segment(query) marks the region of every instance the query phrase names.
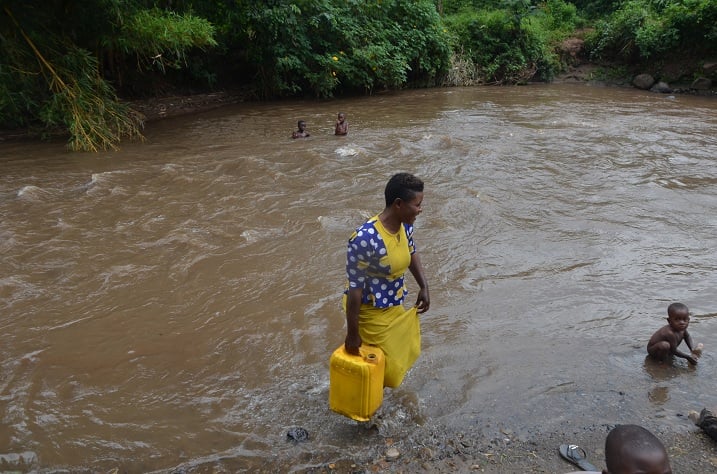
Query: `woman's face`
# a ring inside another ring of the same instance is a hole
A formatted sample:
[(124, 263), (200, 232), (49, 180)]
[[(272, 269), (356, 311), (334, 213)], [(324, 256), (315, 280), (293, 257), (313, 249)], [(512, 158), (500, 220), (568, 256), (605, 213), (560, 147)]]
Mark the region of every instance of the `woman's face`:
[(423, 192), (416, 192), (412, 199), (405, 201), (401, 201), (400, 209), (401, 221), (407, 224), (414, 224), (416, 218), (422, 211)]

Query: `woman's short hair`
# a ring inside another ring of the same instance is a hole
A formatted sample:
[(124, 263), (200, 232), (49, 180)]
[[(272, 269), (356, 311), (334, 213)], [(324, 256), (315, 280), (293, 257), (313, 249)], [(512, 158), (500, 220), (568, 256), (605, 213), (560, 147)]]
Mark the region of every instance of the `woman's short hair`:
[(391, 206), (396, 199), (400, 199), (404, 201), (409, 201), (419, 192), (423, 192), (424, 184), (422, 180), (415, 176), (409, 173), (399, 173), (392, 176), (389, 180), (385, 188), (385, 195), (386, 207)]

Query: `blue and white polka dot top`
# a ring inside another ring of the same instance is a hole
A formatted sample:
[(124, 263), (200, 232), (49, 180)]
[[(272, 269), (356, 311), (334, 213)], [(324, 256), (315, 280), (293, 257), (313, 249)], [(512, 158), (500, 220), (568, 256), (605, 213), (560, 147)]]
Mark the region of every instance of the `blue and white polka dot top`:
[(413, 225), (403, 224), (400, 230), (395, 234), (388, 232), (384, 227), (376, 215), (357, 228), (348, 241), (346, 269), (348, 281), (346, 291), (350, 288), (363, 288), (362, 304), (370, 304), (379, 308), (401, 305), (407, 293), (404, 281), (404, 275), (410, 264), (412, 254), (416, 251), (413, 239)]

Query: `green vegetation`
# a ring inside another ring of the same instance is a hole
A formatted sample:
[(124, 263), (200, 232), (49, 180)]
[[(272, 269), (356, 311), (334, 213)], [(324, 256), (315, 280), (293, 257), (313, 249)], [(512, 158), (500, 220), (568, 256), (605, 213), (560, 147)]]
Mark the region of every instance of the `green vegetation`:
[(59, 127), (70, 132), (68, 146), (74, 150), (92, 150), (116, 148), (121, 138), (140, 136), (141, 120), (125, 105), (120, 102), (110, 81), (121, 86), (126, 75), (141, 82), (143, 70), (182, 66), (186, 52), (192, 48), (216, 45), (212, 26), (204, 19), (162, 10), (138, 2), (117, 0), (34, 0), (16, 1), (4, 1), (0, 17), (0, 126), (37, 128), (45, 134)]
[(69, 132), (69, 148), (77, 150), (115, 149), (123, 138), (141, 137), (142, 118), (118, 99), (236, 87), (251, 89), (259, 99), (301, 96), (321, 98), (350, 94), (370, 94), (377, 90), (444, 85), (517, 84), (533, 80), (549, 81), (566, 67), (559, 45), (579, 30), (590, 31), (585, 37), (586, 50), (594, 60), (620, 61), (632, 64), (687, 50), (708, 59), (717, 56), (717, 0), (266, 0), (261, 2), (250, 0), (4, 0), (0, 9), (0, 128), (28, 128), (44, 135), (60, 129)]
[(606, 17), (597, 21), (594, 33), (587, 38), (593, 58), (619, 58), (635, 61), (645, 60), (660, 54), (689, 50), (694, 54), (714, 55), (717, 51), (717, 2), (713, 0), (627, 0)]
[(273, 7), (254, 7), (249, 12), (250, 31), (247, 43), (248, 57), (257, 67), (257, 85), (263, 97), (301, 94), (327, 98), (336, 93), (370, 92), (376, 89), (399, 88), (410, 83), (436, 85), (448, 64), (449, 52), (447, 40), (438, 14), (431, 1), (361, 1), (343, 2), (326, 0), (296, 1), (290, 3), (279, 2)]
[(445, 18), (446, 25), (453, 34), (453, 49), (460, 52), (459, 56), (466, 56), (475, 69), (472, 73), (479, 83), (500, 84), (524, 82), (535, 77), (542, 80), (550, 80), (562, 67), (555, 46), (578, 26), (579, 21), (575, 7), (561, 0), (548, 0), (537, 7), (524, 0), (513, 0), (502, 4), (499, 8), (487, 8), (479, 10), (465, 9)]

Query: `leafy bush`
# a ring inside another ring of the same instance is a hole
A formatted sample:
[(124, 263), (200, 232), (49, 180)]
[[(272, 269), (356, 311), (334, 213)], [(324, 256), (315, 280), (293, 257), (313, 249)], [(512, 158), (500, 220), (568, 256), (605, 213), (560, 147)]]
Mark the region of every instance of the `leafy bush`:
[(447, 36), (431, 0), (387, 0), (371, 2), (324, 0), (277, 0), (272, 7), (258, 6), (251, 8), (249, 18), (252, 33), (249, 39), (249, 55), (258, 65), (258, 80), (264, 96), (292, 95), (302, 92), (326, 98), (338, 92), (372, 91), (377, 88), (400, 88), (410, 83), (426, 85), (436, 84), (448, 66), (450, 53)]
[(157, 67), (163, 71), (165, 67), (179, 68), (186, 65), (185, 55), (190, 49), (216, 46), (218, 42), (214, 41), (214, 28), (207, 20), (187, 14), (182, 15), (171, 11), (163, 11), (156, 8), (149, 10), (140, 10), (125, 20), (115, 42), (123, 54), (135, 54), (139, 62)]
[[(40, 126), (46, 132), (60, 128), (70, 132), (69, 147), (74, 150), (92, 150), (116, 148), (121, 138), (140, 136), (140, 124), (136, 115), (118, 100), (114, 88), (107, 79), (107, 74), (119, 81), (132, 66), (151, 65), (179, 67), (184, 65), (185, 53), (192, 48), (214, 45), (213, 28), (206, 20), (190, 15), (155, 9), (140, 9), (140, 2), (118, 0), (88, 1), (6, 0), (0, 14), (0, 126)], [(135, 61), (127, 61), (128, 56), (134, 56)]]
[(453, 47), (455, 51), (462, 51), (475, 66), (483, 83), (519, 83), (527, 80), (534, 76), (547, 81), (561, 68), (559, 57), (555, 50), (556, 44), (573, 30), (579, 21), (575, 7), (561, 0), (548, 0), (535, 8), (522, 1), (511, 2), (503, 8), (474, 11), (464, 11), (458, 14), (446, 17), (445, 21), (453, 36)]
[(639, 57), (646, 58), (673, 45), (668, 43), (675, 41), (674, 32), (666, 28), (648, 2), (631, 0), (607, 19), (597, 22), (595, 32), (586, 38), (587, 44), (594, 59), (603, 56), (621, 57), (627, 60), (633, 60)]
[(586, 45), (590, 50), (593, 58), (617, 57), (629, 60), (647, 59), (668, 51), (678, 51), (685, 47), (696, 53), (717, 53), (717, 2), (710, 0), (629, 0), (605, 19), (597, 22), (595, 32), (587, 38)]
[(582, 16), (593, 20), (603, 18), (617, 9), (622, 0), (572, 0), (572, 4), (576, 7)]
[(118, 101), (113, 89), (97, 73), (97, 59), (87, 51), (79, 48), (71, 47), (52, 68), (51, 89), (53, 93), (49, 100), (44, 102), (38, 114), (47, 127), (66, 126), (70, 133), (69, 148), (73, 150), (92, 151), (115, 149), (121, 138), (131, 138), (141, 136), (139, 128), (140, 124), (130, 112), (129, 108)]
[(717, 3), (713, 0), (684, 0), (668, 2), (662, 13), (666, 21), (677, 31), (681, 44), (696, 49), (713, 54), (717, 52)]

